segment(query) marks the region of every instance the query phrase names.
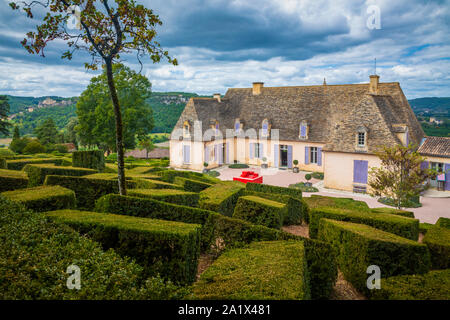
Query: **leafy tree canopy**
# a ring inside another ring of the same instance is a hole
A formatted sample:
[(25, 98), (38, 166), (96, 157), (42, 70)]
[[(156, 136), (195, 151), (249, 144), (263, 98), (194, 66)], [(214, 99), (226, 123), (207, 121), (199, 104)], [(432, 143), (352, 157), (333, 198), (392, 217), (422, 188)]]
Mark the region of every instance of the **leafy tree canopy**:
[(10, 123), (7, 121), (9, 110), (10, 112), (10, 107), (8, 101), (8, 97), (5, 95), (0, 95), (0, 133), (7, 135), (9, 132)]
[[(87, 88), (81, 95), (77, 104), (77, 114), (79, 124), (75, 127), (78, 133), (82, 144), (87, 145), (106, 146), (108, 149), (115, 150), (116, 146), (115, 135), (115, 123), (113, 106), (111, 100), (105, 70), (100, 76), (92, 78), (90, 83)], [(153, 125), (153, 118), (152, 109), (145, 100), (151, 95), (151, 85), (148, 79), (142, 75), (121, 64), (114, 64), (113, 69), (114, 81), (116, 87), (123, 116), (124, 134), (124, 140), (125, 148), (134, 148), (136, 137), (140, 140), (145, 138), (146, 134), (151, 132)]]
[(43, 145), (52, 144), (59, 142), (59, 133), (54, 122), (51, 118), (47, 118), (47, 119), (40, 123), (36, 128), (34, 132), (39, 140)]

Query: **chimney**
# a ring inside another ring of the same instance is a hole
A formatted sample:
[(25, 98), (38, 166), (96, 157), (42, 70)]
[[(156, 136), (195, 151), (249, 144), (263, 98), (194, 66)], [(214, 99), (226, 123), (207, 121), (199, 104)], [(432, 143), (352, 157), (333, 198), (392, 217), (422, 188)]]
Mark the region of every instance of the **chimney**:
[(378, 93), (379, 75), (370, 75), (369, 93), (374, 95), (378, 94)]
[(214, 100), (215, 98), (220, 104), (221, 100), (221, 94), (219, 93), (215, 93), (213, 96)]
[(264, 84), (263, 82), (254, 82), (253, 85), (253, 89), (252, 91), (253, 95), (257, 95), (261, 94), (262, 89)]

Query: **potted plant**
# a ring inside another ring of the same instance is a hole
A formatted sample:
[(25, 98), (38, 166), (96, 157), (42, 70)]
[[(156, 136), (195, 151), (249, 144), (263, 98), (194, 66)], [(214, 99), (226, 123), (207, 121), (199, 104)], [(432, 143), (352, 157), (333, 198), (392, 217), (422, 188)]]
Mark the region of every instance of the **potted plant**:
[(298, 163), (298, 160), (294, 160), (293, 163), (295, 167), (294, 166), (293, 171), (294, 173), (298, 173), (299, 172), (299, 168), (297, 167)]
[(209, 164), (206, 162), (204, 162), (203, 165), (204, 166), (203, 173), (208, 173), (209, 172), (209, 168), (208, 170), (207, 168)]
[(311, 174), (307, 174), (306, 173), (305, 178), (307, 181), (305, 184), (306, 186), (311, 187), (312, 185), (313, 184), (308, 181), (311, 180), (312, 177)]
[(262, 160), (263, 162), (261, 166), (263, 169), (267, 169), (268, 168), (268, 164), (265, 162), (267, 162), (267, 158), (265, 157), (263, 157)]

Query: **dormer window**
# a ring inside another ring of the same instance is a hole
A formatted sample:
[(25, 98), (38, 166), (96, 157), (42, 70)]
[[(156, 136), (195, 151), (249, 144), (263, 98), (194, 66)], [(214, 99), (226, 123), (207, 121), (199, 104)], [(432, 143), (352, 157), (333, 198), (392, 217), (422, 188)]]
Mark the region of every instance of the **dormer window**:
[(367, 147), (367, 129), (363, 126), (359, 126), (361, 127), (358, 127), (356, 135), (356, 145), (358, 149), (366, 149)]
[(264, 119), (262, 123), (262, 136), (268, 136), (269, 132), (269, 123), (267, 119)]
[(235, 122), (235, 133), (238, 134), (240, 132), (241, 126), (239, 119), (238, 118)]
[(190, 126), (188, 121), (185, 121), (183, 125), (183, 135), (185, 136), (189, 136), (190, 134)]
[(365, 146), (365, 132), (358, 132), (358, 146), (363, 147)]
[(300, 139), (307, 139), (308, 133), (308, 128), (307, 123), (306, 121), (302, 121), (300, 124), (299, 129), (299, 135)]
[(216, 121), (215, 126), (215, 134), (218, 135), (219, 133), (219, 123), (220, 122)]

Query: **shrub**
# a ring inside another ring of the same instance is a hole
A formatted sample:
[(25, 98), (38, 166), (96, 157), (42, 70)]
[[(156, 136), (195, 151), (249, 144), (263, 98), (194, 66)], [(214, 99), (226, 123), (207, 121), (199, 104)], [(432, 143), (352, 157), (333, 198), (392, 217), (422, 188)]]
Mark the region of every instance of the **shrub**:
[(7, 169), (6, 159), (5, 158), (1, 158), (0, 156), (0, 169)]
[[(127, 258), (122, 258), (112, 250), (104, 251), (99, 244), (80, 235), (68, 226), (55, 224), (48, 221), (42, 213), (36, 213), (28, 211), (21, 205), (0, 196), (0, 300), (27, 300), (96, 299), (162, 299), (181, 298), (182, 290), (171, 283), (163, 282), (160, 277), (149, 279), (144, 283), (142, 268)], [(81, 290), (68, 290), (66, 283), (69, 276), (66, 272), (68, 265), (76, 264), (80, 268), (82, 277)]]
[(198, 299), (214, 299), (251, 300), (274, 299), (305, 300), (310, 299), (308, 279), (304, 245), (299, 241), (254, 242), (247, 248), (229, 250), (221, 255), (201, 276), (199, 281), (193, 285), (193, 296)]
[(431, 255), (432, 269), (446, 269), (450, 267), (450, 230), (446, 228), (442, 228), (435, 226), (428, 230), (423, 239), (423, 243), (427, 245), (430, 251)]
[(94, 169), (101, 172), (105, 169), (105, 164), (103, 151), (99, 150), (91, 150), (87, 151), (76, 151), (72, 153), (72, 164), (74, 167), (78, 167)]
[(46, 148), (38, 141), (36, 140), (32, 140), (26, 145), (22, 152), (26, 154), (35, 154), (42, 153), (46, 152)]
[(11, 158), (15, 156), (15, 153), (12, 151), (8, 149), (0, 148), (0, 158)]
[(374, 208), (370, 209), (371, 212), (380, 213), (384, 213), (402, 216), (412, 218), (414, 218), (414, 213), (410, 211), (394, 209), (395, 208), (388, 208), (385, 207), (381, 208)]
[(6, 191), (1, 194), (12, 201), (18, 202), (24, 205), (28, 209), (38, 212), (53, 210), (73, 208), (75, 207), (75, 193), (71, 190), (58, 186), (42, 186), (33, 188), (21, 189), (13, 191)]
[(444, 228), (450, 228), (450, 219), (448, 218), (441, 217), (437, 220), (436, 225), (436, 226)]
[(324, 178), (324, 173), (320, 172), (313, 172), (312, 175), (312, 177), (319, 180), (323, 180)]
[(251, 183), (247, 183), (246, 185), (246, 189), (250, 191), (254, 191), (266, 193), (271, 193), (282, 194), (291, 196), (295, 198), (301, 199), (302, 197), (302, 193), (301, 191), (296, 189), (283, 187), (275, 186), (264, 184)]
[(132, 189), (128, 191), (128, 195), (144, 198), (152, 198), (160, 201), (189, 206), (194, 207), (198, 206), (199, 197), (198, 193), (184, 191), (172, 189)]
[(196, 278), (200, 244), (200, 225), (153, 219), (133, 217), (122, 215), (69, 210), (52, 211), (46, 214), (51, 220), (67, 224), (79, 232), (101, 243), (104, 248), (114, 248), (116, 252), (123, 256), (128, 256), (134, 258), (138, 264), (144, 267), (144, 272), (147, 277), (159, 274), (164, 278), (182, 284), (192, 283)]
[(312, 179), (312, 175), (310, 174), (306, 174), (305, 177), (306, 180), (308, 181)]
[(174, 170), (170, 170), (164, 169), (166, 170), (160, 170), (158, 171), (158, 175), (160, 175), (162, 180), (166, 182), (173, 183), (175, 179), (175, 177), (182, 177), (207, 183), (214, 184), (220, 182), (220, 180), (201, 173), (189, 171)]
[(28, 184), (28, 179), (25, 173), (21, 171), (9, 170), (0, 169), (0, 192), (26, 188)]
[(27, 144), (33, 140), (27, 137), (22, 137), (24, 138), (13, 139), (10, 144), (9, 148), (15, 153), (17, 153), (21, 154), (26, 146), (29, 145)]
[(194, 192), (200, 192), (207, 188), (212, 186), (212, 184), (207, 183), (199, 181), (181, 177), (175, 177), (174, 182), (176, 184), (182, 186), (184, 190)]
[(92, 169), (88, 169), (71, 167), (55, 166), (51, 164), (28, 164), (22, 169), (27, 173), (29, 181), (29, 187), (39, 186), (43, 184), (46, 176), (49, 175), (79, 176), (89, 175), (95, 173), (96, 171)]
[[(418, 201), (417, 197), (406, 200), (405, 200), (401, 202), (401, 207), (406, 208), (417, 208), (422, 206)], [(393, 199), (385, 197), (382, 197), (378, 199), (378, 202), (382, 203), (389, 206), (396, 207), (397, 207), (397, 203)]]
[(202, 224), (202, 251), (208, 250), (213, 242), (214, 231), (213, 220), (213, 215), (220, 215), (220, 214), (205, 210), (163, 202), (152, 199), (148, 199), (129, 196), (123, 196), (115, 194), (110, 194), (104, 196), (97, 200), (95, 211), (126, 215), (149, 218), (183, 222), (187, 223)]
[(301, 224), (303, 217), (304, 206), (304, 202), (296, 198), (286, 195), (269, 193), (265, 193), (245, 190), (244, 195), (248, 195), (255, 196), (286, 204), (287, 209), (284, 213), (283, 220), (283, 225), (288, 225)]
[(309, 232), (310, 238), (316, 238), (319, 230), (319, 222), (321, 218), (325, 218), (364, 224), (388, 232), (413, 240), (418, 240), (419, 228), (419, 220), (400, 216), (382, 213), (375, 213), (368, 211), (358, 211), (324, 207), (320, 207), (311, 210), (310, 217)]
[(37, 159), (28, 159), (8, 160), (7, 163), (7, 168), (10, 170), (21, 170), (28, 164), (49, 164), (62, 165), (64, 160), (65, 159), (59, 158), (39, 158)]
[(286, 205), (282, 203), (254, 196), (243, 196), (238, 199), (233, 215), (233, 218), (242, 219), (256, 224), (278, 229), (282, 227), (283, 218), (286, 214), (287, 210)]
[(419, 232), (425, 234), (426, 234), (429, 229), (435, 226), (435, 225), (427, 223), (419, 223)]
[(211, 177), (216, 178), (221, 175), (220, 174), (219, 172), (214, 170), (211, 170), (209, 171), (204, 175)]
[(200, 197), (199, 206), (204, 209), (218, 212), (227, 216), (233, 216), (234, 208), (237, 202), (239, 197), (243, 194), (245, 185), (243, 183), (231, 181), (227, 181), (219, 184), (216, 184), (200, 192)]
[(381, 279), (381, 290), (372, 290), (370, 296), (371, 299), (388, 300), (450, 300), (450, 269), (434, 271), (421, 275), (406, 275), (396, 276), (385, 279)]
[(319, 190), (315, 187), (307, 185), (304, 184), (306, 183), (301, 182), (300, 183), (292, 184), (289, 185), (289, 188), (292, 188), (297, 189), (303, 192), (318, 192)]
[(339, 267), (345, 278), (355, 286), (355, 288), (363, 292), (367, 292), (367, 287), (366, 285), (367, 275), (366, 271), (369, 265), (377, 265), (382, 272), (383, 277), (406, 274), (426, 273), (430, 267), (430, 256), (426, 246), (415, 241), (409, 240), (390, 233), (379, 230), (365, 225), (326, 219), (321, 219), (319, 231), (319, 239), (330, 243), (335, 250)]
[[(76, 208), (91, 210), (95, 207), (95, 200), (106, 194), (114, 193), (118, 193), (118, 185), (117, 181), (105, 179), (95, 179), (84, 177), (63, 176), (53, 175), (47, 175), (43, 185), (58, 185), (73, 190), (76, 195)], [(126, 183), (129, 189), (141, 187), (148, 187), (149, 182), (145, 180), (127, 180)]]
[(364, 210), (369, 210), (367, 203), (363, 201), (357, 201), (351, 198), (339, 198), (331, 197), (316, 195), (312, 195), (309, 197), (305, 197), (304, 199), (308, 206), (312, 209), (320, 207), (330, 207), (346, 209), (357, 210), (359, 211)]
[(232, 169), (243, 169), (248, 168), (250, 167), (246, 164), (237, 163), (235, 164), (230, 164), (228, 167)]

